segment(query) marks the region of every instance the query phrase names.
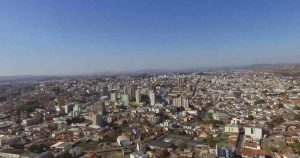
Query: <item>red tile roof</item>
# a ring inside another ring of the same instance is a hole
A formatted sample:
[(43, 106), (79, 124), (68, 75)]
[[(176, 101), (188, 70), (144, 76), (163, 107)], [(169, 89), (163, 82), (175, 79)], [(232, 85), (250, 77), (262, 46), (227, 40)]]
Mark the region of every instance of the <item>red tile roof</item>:
[(257, 150), (247, 149), (243, 149), (242, 151), (242, 155), (246, 156), (257, 155), (266, 155), (266, 151), (264, 150)]
[(293, 104), (297, 104), (300, 105), (300, 99), (294, 99), (290, 100)]

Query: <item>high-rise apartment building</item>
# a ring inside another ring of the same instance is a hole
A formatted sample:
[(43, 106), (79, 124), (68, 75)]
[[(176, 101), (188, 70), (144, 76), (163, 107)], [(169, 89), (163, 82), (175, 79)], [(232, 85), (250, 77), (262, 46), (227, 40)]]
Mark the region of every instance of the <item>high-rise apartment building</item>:
[(140, 89), (137, 89), (135, 92), (136, 104), (140, 104), (141, 100), (141, 93)]
[(153, 105), (151, 106), (155, 105), (156, 101), (156, 95), (154, 91), (150, 91), (149, 94), (150, 101), (150, 105)]

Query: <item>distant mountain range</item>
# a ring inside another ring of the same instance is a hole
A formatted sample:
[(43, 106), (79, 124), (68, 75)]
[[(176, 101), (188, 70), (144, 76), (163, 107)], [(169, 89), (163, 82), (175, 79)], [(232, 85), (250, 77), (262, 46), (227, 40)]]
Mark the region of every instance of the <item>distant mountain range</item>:
[(285, 75), (293, 75), (291, 76), (299, 75), (300, 77), (300, 63), (297, 63), (293, 64), (258, 64), (243, 66), (234, 66), (212, 67), (202, 67), (196, 68), (174, 69), (152, 69), (133, 71), (126, 71), (122, 72), (112, 71), (108, 71), (96, 73), (85, 74), (79, 75), (57, 76), (44, 75), (44, 76), (25, 75), (15, 76), (0, 76), (0, 83), (8, 83), (25, 82), (40, 81), (55, 80), (71, 78), (95, 77), (103, 76), (126, 75), (140, 75), (147, 74), (170, 73), (174, 73), (179, 72), (177, 73), (192, 72), (217, 71), (232, 70), (246, 70), (263, 71), (272, 72)]
[(27, 82), (40, 81), (45, 81), (50, 80), (61, 79), (64, 77), (56, 76), (42, 76), (26, 75), (20, 75), (18, 76), (0, 76), (0, 84), (9, 83)]
[(300, 64), (258, 64), (254, 65), (250, 65), (246, 66), (238, 67), (240, 69), (291, 69), (300, 68)]

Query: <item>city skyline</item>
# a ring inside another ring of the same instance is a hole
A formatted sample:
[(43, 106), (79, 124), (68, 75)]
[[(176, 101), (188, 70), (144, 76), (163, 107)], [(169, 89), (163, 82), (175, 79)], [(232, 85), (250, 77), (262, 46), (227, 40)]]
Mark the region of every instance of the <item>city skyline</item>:
[(131, 0), (129, 1), (51, 1), (4, 1), (0, 7), (0, 59), (0, 76), (23, 75), (71, 75), (95, 73), (109, 71), (135, 71), (152, 69), (169, 70), (208, 67), (233, 66), (242, 66), (256, 64), (299, 63), (300, 59), (299, 47), (300, 39), (299, 18), (300, 14), (300, 1), (242, 1), (232, 0), (228, 2), (217, 1), (145, 1)]

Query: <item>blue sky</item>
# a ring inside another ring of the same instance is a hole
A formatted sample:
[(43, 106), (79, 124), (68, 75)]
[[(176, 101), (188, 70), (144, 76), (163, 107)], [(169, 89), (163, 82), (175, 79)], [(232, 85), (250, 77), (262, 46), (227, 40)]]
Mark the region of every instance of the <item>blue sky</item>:
[(236, 65), (244, 65), (262, 63), (295, 63), (300, 61), (300, 0), (294, 0), (161, 0), (45, 0), (41, 1), (31, 0), (3, 0), (0, 5), (0, 75), (40, 75), (49, 74), (58, 75), (81, 74), (106, 71), (119, 71), (153, 69), (174, 69)]

